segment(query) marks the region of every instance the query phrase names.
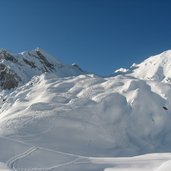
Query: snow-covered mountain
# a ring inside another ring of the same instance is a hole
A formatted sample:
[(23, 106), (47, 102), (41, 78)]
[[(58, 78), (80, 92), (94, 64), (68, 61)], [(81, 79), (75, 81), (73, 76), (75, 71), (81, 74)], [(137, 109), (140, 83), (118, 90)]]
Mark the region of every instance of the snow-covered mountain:
[(164, 52), (158, 55), (153, 56), (146, 59), (146, 60), (139, 64), (135, 64), (135, 63), (128, 69), (122, 68), (115, 71), (115, 73), (125, 74), (128, 75), (141, 79), (149, 80), (153, 80), (165, 82), (171, 82), (171, 50), (167, 50), (169, 51), (164, 51)]
[[(4, 66), (0, 74), (1, 79), (0, 104), (0, 162), (5, 163), (10, 170), (32, 169), (33, 170), (71, 170), (75, 171), (79, 170), (92, 171), (97, 170), (114, 171), (119, 168), (126, 167), (126, 169), (135, 167), (134, 170), (138, 170), (137, 167), (142, 168), (146, 162), (144, 170), (165, 171), (171, 163), (166, 161), (171, 160), (170, 154), (162, 154), (150, 155), (134, 158), (107, 158), (105, 157), (127, 156), (131, 156), (149, 153), (167, 153), (171, 152), (171, 109), (170, 105), (171, 101), (171, 51), (167, 51), (153, 57), (151, 57), (139, 64), (135, 64), (129, 69), (119, 69), (116, 76), (106, 77), (102, 77), (84, 72), (76, 64), (72, 65), (66, 65), (39, 49), (29, 52), (25, 52), (15, 55), (4, 50), (0, 52), (0, 65)], [(8, 82), (8, 78), (14, 80), (16, 86), (10, 86), (12, 81)]]
[(4, 49), (1, 49), (0, 52), (0, 87), (3, 89), (9, 89), (14, 88), (20, 85), (22, 85), (26, 83), (31, 80), (32, 77), (36, 75), (40, 75), (43, 73), (47, 72), (51, 72), (55, 73), (60, 77), (64, 77), (68, 76), (79, 75), (84, 73), (85, 72), (81, 70), (78, 65), (63, 65), (60, 61), (56, 59), (39, 48), (34, 49), (36, 50), (23, 52), (19, 54), (15, 54), (11, 53)]

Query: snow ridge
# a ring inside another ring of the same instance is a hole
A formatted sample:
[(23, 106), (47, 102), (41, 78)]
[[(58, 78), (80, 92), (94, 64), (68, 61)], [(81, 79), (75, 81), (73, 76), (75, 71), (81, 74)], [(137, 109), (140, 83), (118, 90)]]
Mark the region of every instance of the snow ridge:
[(122, 68), (115, 71), (116, 74), (124, 74), (132, 76), (136, 78), (148, 80), (152, 80), (166, 82), (166, 83), (171, 82), (171, 50), (166, 50), (168, 51), (165, 51), (160, 54), (153, 56), (150, 57), (139, 64), (135, 64), (135, 63), (129, 68), (131, 69), (126, 69)]
[(39, 75), (46, 72), (51, 72), (55, 73), (58, 77), (62, 77), (71, 76), (82, 74), (85, 72), (78, 67), (79, 66), (73, 65), (75, 66), (69, 65), (65, 65), (41, 49), (40, 48), (36, 48), (35, 50), (30, 51), (26, 51), (18, 54), (14, 54), (3, 49), (0, 50), (0, 77), (1, 75), (0, 82), (1, 80), (0, 87), (3, 89), (9, 89), (14, 88), (20, 85), (20, 86), (26, 83), (32, 79), (35, 75)]

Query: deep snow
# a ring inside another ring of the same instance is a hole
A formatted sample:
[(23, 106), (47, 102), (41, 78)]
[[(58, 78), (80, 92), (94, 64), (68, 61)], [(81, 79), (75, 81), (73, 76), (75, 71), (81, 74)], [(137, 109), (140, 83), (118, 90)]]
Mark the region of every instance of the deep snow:
[[(18, 74), (23, 80), (17, 88), (10, 90), (2, 90), (0, 93), (0, 162), (5, 163), (7, 167), (11, 170), (31, 169), (36, 170), (81, 170), (103, 170), (107, 171), (142, 170), (166, 171), (170, 167), (171, 153), (171, 107), (170, 109), (171, 95), (170, 71), (171, 65), (171, 51), (167, 51), (154, 57), (151, 57), (140, 64), (135, 64), (129, 69), (122, 68), (117, 71), (115, 76), (107, 77), (102, 77), (84, 72), (76, 65), (71, 66), (62, 64), (59, 60), (57, 61), (51, 56), (39, 49), (48, 62), (55, 64), (55, 68), (46, 68), (46, 72), (42, 71), (41, 67), (45, 67), (34, 55), (35, 51), (29, 52), (24, 52), (18, 55), (14, 55), (18, 61), (23, 60), (23, 57), (33, 62), (37, 67), (33, 68), (29, 65), (23, 64), (18, 71), (19, 63), (13, 66), (12, 70)], [(147, 153), (157, 153), (136, 157), (131, 156), (146, 154)], [(20, 71), (25, 71), (29, 73), (29, 77), (25, 75)], [(8, 60), (8, 68), (11, 64)], [(1, 62), (7, 63), (3, 59)], [(122, 158), (113, 158), (115, 157), (124, 157)]]
[[(68, 170), (73, 171), (102, 171), (100, 170), (109, 171), (169, 171), (171, 167), (171, 153), (161, 153), (141, 155), (141, 156), (114, 158), (90, 157), (82, 156), (74, 154), (66, 153), (60, 151), (56, 151), (51, 149), (34, 146), (12, 139), (4, 137), (0, 137), (1, 145), (1, 160), (3, 160), (0, 164), (0, 171), (19, 170), (24, 171), (22, 170), (47, 171), (51, 170), (64, 171)], [(5, 157), (8, 153), (8, 157), (4, 161), (2, 155), (3, 153)], [(21, 147), (16, 149), (16, 146)]]

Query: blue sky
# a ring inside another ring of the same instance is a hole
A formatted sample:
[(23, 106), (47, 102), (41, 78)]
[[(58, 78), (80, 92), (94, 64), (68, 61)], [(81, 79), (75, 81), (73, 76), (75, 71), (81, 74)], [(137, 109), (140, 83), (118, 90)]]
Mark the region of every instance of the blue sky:
[(20, 52), (26, 50), (30, 50), (39, 47), (43, 49), (62, 60), (65, 63), (70, 64), (76, 62), (84, 69), (101, 75), (109, 75), (116, 69), (122, 67), (128, 67), (134, 62), (139, 63), (147, 57), (171, 48), (171, 0), (0, 0), (0, 47), (8, 49), (14, 52)]

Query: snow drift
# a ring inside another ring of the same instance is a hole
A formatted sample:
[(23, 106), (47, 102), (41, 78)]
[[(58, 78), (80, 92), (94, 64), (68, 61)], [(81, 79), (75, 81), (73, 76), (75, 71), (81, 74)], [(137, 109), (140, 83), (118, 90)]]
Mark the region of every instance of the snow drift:
[[(171, 75), (171, 51), (166, 51), (159, 55), (150, 58), (139, 64), (135, 64), (129, 69), (121, 69), (117, 71), (117, 76), (106, 77), (102, 77), (84, 72), (78, 65), (66, 65), (46, 53), (43, 50), (37, 49), (30, 52), (25, 52), (15, 55), (3, 50), (0, 54), (0, 80), (1, 84), (0, 101), (0, 136), (15, 140), (22, 142), (20, 155), (13, 159), (8, 164), (11, 169), (15, 166), (13, 161), (17, 160), (18, 166), (24, 167), (29, 160), (31, 164), (35, 160), (39, 161), (41, 154), (54, 156), (45, 152), (37, 152), (37, 149), (47, 149), (54, 152), (61, 151), (64, 153), (74, 155), (68, 160), (66, 155), (65, 161), (71, 163), (79, 156), (85, 157), (86, 156), (103, 157), (126, 156), (132, 156), (140, 154), (158, 152), (171, 152), (171, 110), (170, 106), (171, 96), (171, 85), (170, 81)], [(22, 161), (23, 155), (30, 159), (26, 162)], [(158, 168), (160, 170), (169, 164), (169, 162)], [(39, 168), (42, 162), (38, 162), (35, 166)], [(22, 153), (24, 147), (25, 153)]]

